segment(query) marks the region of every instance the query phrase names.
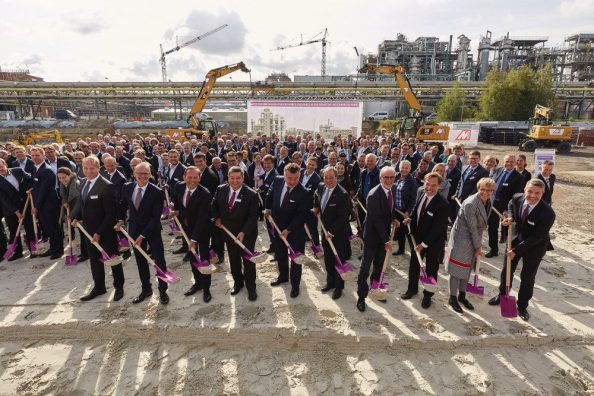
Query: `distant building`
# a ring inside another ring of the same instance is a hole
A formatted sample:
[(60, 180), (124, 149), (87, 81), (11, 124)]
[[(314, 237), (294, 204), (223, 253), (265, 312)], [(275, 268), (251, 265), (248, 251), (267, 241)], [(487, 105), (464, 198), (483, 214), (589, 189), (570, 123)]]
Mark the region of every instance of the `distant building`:
[(21, 82), (43, 82), (44, 80), (43, 78), (31, 75), (28, 69), (4, 69), (0, 68), (0, 81)]
[(258, 120), (251, 120), (251, 132), (255, 135), (260, 134), (264, 134), (268, 136), (274, 133), (280, 136), (284, 136), (286, 129), (286, 125), (284, 117), (278, 115), (273, 113), (269, 108), (265, 108), (261, 113)]

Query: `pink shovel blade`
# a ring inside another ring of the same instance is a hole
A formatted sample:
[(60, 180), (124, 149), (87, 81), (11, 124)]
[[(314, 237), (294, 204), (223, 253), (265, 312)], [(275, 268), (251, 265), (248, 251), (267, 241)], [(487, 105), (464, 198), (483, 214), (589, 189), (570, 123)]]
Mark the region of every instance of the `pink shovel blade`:
[(173, 283), (179, 281), (179, 277), (174, 273), (169, 271), (162, 271), (159, 267), (155, 267), (156, 271), (156, 277), (166, 283)]
[(373, 280), (372, 282), (371, 289), (380, 289), (387, 290), (389, 285), (388, 283), (380, 283), (380, 281), (378, 280)]
[(482, 286), (478, 286), (478, 275), (475, 274), (474, 279), (474, 283), (467, 283), (466, 290), (469, 293), (478, 296), (482, 298), (484, 295), (484, 287)]
[(165, 218), (169, 217), (170, 213), (170, 208), (168, 206), (164, 206), (162, 212), (162, 214)]
[(37, 238), (33, 239), (29, 242), (30, 249), (30, 251), (32, 254), (36, 254), (37, 252)]
[(288, 255), (291, 261), (295, 262), (297, 264), (301, 265), (305, 265), (308, 263), (308, 259), (307, 258), (303, 253), (299, 252), (293, 252)]
[(336, 263), (335, 268), (337, 272), (342, 279), (346, 281), (353, 280), (355, 279), (357, 275), (356, 274), (353, 270), (351, 266), (348, 262), (342, 262), (341, 264), (337, 264)]
[(10, 259), (16, 250), (17, 245), (16, 241), (10, 245), (9, 246), (7, 250), (3, 256), (4, 259)]
[(349, 242), (354, 245), (361, 245), (363, 241), (362, 240), (358, 234), (354, 234), (348, 237), (349, 241)]
[(507, 295), (500, 295), (500, 304), (501, 316), (508, 318), (513, 318), (517, 317), (517, 307), (516, 298), (510, 295), (508, 290)]
[(209, 255), (208, 262), (212, 264), (218, 264), (220, 260), (219, 259), (218, 254), (217, 256), (216, 252), (212, 249), (209, 250)]
[(67, 266), (69, 266), (76, 265), (78, 262), (78, 257), (75, 255), (67, 255), (64, 260), (65, 260), (64, 264)]
[(118, 235), (118, 251), (121, 252), (127, 251), (130, 249), (130, 245), (128, 240), (125, 238), (120, 238)]

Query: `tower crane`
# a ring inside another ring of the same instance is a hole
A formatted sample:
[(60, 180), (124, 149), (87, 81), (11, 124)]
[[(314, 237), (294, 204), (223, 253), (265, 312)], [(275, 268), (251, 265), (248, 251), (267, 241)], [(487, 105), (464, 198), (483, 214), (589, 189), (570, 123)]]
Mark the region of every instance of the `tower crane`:
[[(321, 72), (322, 81), (326, 80), (325, 79), (326, 73), (326, 46), (328, 42), (326, 39), (327, 35), (327, 28), (324, 28), (321, 32), (317, 34), (309, 40), (303, 42), (303, 38), (301, 35), (301, 41), (297, 44), (284, 46), (280, 46), (273, 50), (285, 50), (285, 49), (297, 47), (316, 43), (321, 42), (322, 44)], [(321, 34), (324, 35), (320, 38), (315, 38)]]
[(171, 49), (166, 51), (163, 50), (163, 46), (164, 45), (160, 44), (160, 50), (161, 52), (160, 61), (162, 72), (162, 81), (167, 82), (166, 60), (166, 56), (183, 48), (194, 43), (203, 39), (210, 35), (215, 33), (229, 26), (228, 24), (224, 24), (214, 29), (196, 37), (180, 45), (178, 45)]

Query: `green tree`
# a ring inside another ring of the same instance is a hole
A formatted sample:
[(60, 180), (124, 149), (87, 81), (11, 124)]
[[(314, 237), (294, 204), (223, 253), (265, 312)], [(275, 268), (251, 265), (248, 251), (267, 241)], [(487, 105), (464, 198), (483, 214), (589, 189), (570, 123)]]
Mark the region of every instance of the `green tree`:
[(467, 107), (465, 106), (467, 95), (465, 91), (463, 91), (459, 82), (455, 82), (453, 85), (452, 90), (448, 91), (440, 101), (436, 104), (436, 112), (438, 120), (443, 121), (462, 121), (465, 116), (471, 116), (472, 111)]
[(549, 107), (554, 107), (554, 94), (552, 90), (552, 75), (550, 67), (544, 67), (538, 70), (534, 70), (527, 65), (520, 68), (504, 73), (497, 71), (492, 71), (488, 73), (486, 80), (482, 87), (483, 91), (479, 101), (481, 118), (488, 120), (513, 120), (518, 121), (527, 120), (532, 116), (535, 105), (539, 104)]

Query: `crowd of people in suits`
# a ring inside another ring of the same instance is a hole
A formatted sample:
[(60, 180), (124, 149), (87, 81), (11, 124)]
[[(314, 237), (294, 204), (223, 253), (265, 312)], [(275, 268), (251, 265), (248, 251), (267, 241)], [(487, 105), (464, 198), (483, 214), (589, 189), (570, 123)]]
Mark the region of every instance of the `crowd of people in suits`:
[[(87, 301), (106, 293), (105, 268), (98, 245), (109, 255), (118, 255), (118, 241), (124, 228), (131, 237), (142, 289), (133, 302), (138, 303), (153, 295), (148, 259), (136, 247), (148, 252), (161, 271), (167, 271), (161, 224), (166, 216), (176, 217), (188, 239), (175, 252), (191, 263), (193, 254), (223, 263), (226, 251), (233, 280), (231, 295), (237, 295), (245, 287), (250, 301), (256, 300), (256, 265), (245, 256), (236, 239), (252, 252), (256, 249), (259, 221), (265, 222), (270, 242), (267, 251), (278, 265), (278, 275), (270, 286), (290, 285), (290, 296), (295, 299), (300, 293), (302, 266), (295, 257), (304, 252), (307, 241), (323, 250), (326, 280), (321, 292), (332, 291), (332, 299), (341, 298), (345, 283), (334, 262), (352, 259), (351, 241), (355, 235), (362, 237), (361, 263), (357, 280), (357, 309), (365, 312), (370, 285), (379, 280), (387, 255), (404, 255), (407, 244), (411, 250), (407, 286), (400, 298), (411, 299), (419, 292), (419, 277), (436, 280), (442, 263), (450, 277), (450, 306), (457, 312), (474, 308), (466, 296), (466, 287), (471, 271), (480, 262), (483, 230), (487, 230), (489, 250), (485, 257), (496, 257), (509, 232), (513, 232), (513, 245), (502, 254), (512, 259), (512, 273), (523, 259), (518, 305), (520, 316), (527, 320), (538, 264), (550, 246), (549, 231), (556, 217), (551, 204), (555, 180), (552, 161), (544, 161), (536, 179), (526, 169), (526, 156), (510, 154), (501, 159), (481, 156), (478, 150), (467, 151), (460, 144), (446, 149), (410, 138), (396, 138), (382, 130), (378, 135), (358, 137), (337, 135), (329, 141), (317, 136), (287, 136), (283, 142), (278, 136), (220, 135), (211, 139), (206, 136), (178, 142), (165, 135), (133, 136), (105, 134), (66, 143), (24, 147), (9, 143), (0, 150), (0, 210), (9, 234), (0, 226), (0, 254), (15, 240), (16, 246), (8, 261), (18, 260), (35, 237), (34, 226), (39, 225), (42, 240), (49, 241), (49, 249), (40, 256), (56, 260), (64, 255), (64, 227), (84, 227), (91, 239), (81, 236), (79, 263), (89, 259), (94, 287), (80, 300)], [(194, 279), (186, 297), (202, 291), (205, 304), (211, 300), (211, 276), (190, 265)], [(125, 279), (122, 264), (111, 266), (116, 301), (123, 297)], [(159, 300), (166, 305), (169, 301), (167, 282), (158, 279)], [(424, 286), (422, 307), (428, 309), (435, 290)], [(17, 233), (21, 222), (25, 231), (24, 245)], [(500, 294), (505, 292), (505, 271), (502, 271)], [(72, 223), (63, 224), (65, 207)], [(488, 301), (493, 305), (499, 304), (499, 295)]]

